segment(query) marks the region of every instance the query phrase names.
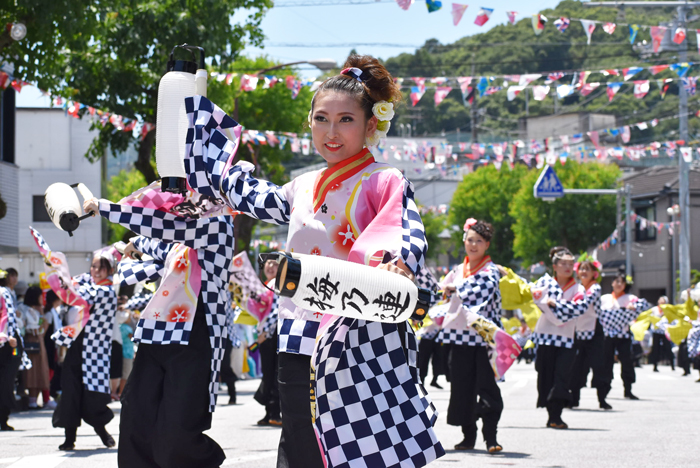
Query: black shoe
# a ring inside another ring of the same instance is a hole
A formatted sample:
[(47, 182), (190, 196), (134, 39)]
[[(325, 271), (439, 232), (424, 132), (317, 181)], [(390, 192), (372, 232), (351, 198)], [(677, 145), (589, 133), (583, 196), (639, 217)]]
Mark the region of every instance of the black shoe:
[(469, 450), (473, 450), (475, 444), (472, 442), (468, 441), (465, 439), (453, 447), (456, 450), (464, 451)]
[(75, 444), (74, 446), (74, 442), (66, 441), (57, 448), (62, 451), (69, 451), (74, 450)]
[(433, 380), (430, 384), (430, 386), (439, 389), (443, 389), (443, 387), (438, 384), (436, 380)]
[(653, 372), (659, 372), (658, 368), (654, 367), (653, 370)]
[(503, 448), (498, 442), (494, 441), (492, 442), (486, 442), (487, 450), (490, 454), (495, 454), (502, 451), (504, 449)]
[(2, 423), (1, 425), (0, 423), (0, 431), (13, 431), (15, 430), (14, 427), (13, 427), (6, 423)]
[(228, 400), (228, 405), (235, 405), (236, 403), (236, 397), (230, 397), (229, 402)]
[(625, 392), (624, 397), (625, 399), (634, 400), (639, 400), (639, 398), (630, 392)]
[(612, 410), (613, 408), (612, 406), (605, 401), (601, 401), (603, 402), (599, 402), (600, 409), (607, 410)]
[(560, 420), (559, 422), (555, 422), (551, 421), (548, 422), (546, 427), (550, 428), (559, 429), (568, 429), (568, 425), (564, 422)]
[(260, 420), (257, 423), (258, 426), (268, 426), (270, 425), (270, 421), (268, 418), (264, 418)]
[(100, 438), (105, 447), (110, 448), (115, 447), (116, 443), (113, 437), (108, 433), (104, 427), (103, 427), (98, 430), (95, 431)]

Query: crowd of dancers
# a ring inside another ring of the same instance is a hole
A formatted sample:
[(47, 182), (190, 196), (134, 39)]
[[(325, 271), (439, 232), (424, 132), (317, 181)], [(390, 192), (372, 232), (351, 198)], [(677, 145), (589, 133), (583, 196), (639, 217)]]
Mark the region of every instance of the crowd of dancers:
[[(312, 312), (279, 295), (263, 305), (267, 313), (258, 320), (253, 340), (261, 356), (262, 380), (254, 399), (265, 407), (265, 416), (256, 424), (281, 426), (277, 467), (423, 467), (446, 453), (433, 427), (438, 416), (424, 385), (432, 358), (434, 378), (442, 372), (450, 378), (450, 397), (446, 423), (462, 430), (455, 450), (471, 450), (477, 445), (478, 419), (487, 451), (496, 454), (504, 449), (496, 437), (504, 405), (493, 364), (495, 349), (488, 333), (470, 324), (469, 316), (508, 330), (535, 362), (539, 406), (547, 409), (546, 427), (564, 430), (563, 409), (577, 406), (591, 369), (601, 410), (612, 409), (606, 398), (612, 387), (614, 360), (621, 362), (625, 398), (636, 399), (632, 323), (650, 325), (656, 361), (669, 356), (668, 329), (685, 331), (683, 353), (700, 368), (700, 326), (692, 293), (683, 306), (652, 305), (628, 292), (632, 280), (623, 273), (614, 278), (612, 293), (602, 294), (600, 263), (585, 255), (577, 260), (566, 247), (554, 247), (550, 254), (552, 271), (532, 284), (492, 261), (488, 254), (494, 228), (485, 220), (468, 219), (464, 226), (465, 260), (438, 280), (425, 264), (427, 242), (411, 184), (396, 168), (375, 161), (369, 149), (389, 126), (402, 92), (386, 69), (373, 57), (352, 56), (340, 74), (325, 80), (313, 98), (309, 119), (314, 145), (329, 165), (326, 169), (303, 174), (282, 187), (255, 177), (256, 166), (236, 159), (241, 126), (203, 96), (186, 98), (189, 126), (185, 166), (190, 190), (184, 195), (163, 193), (155, 182), (118, 202), (89, 199), (83, 207), (137, 234), (126, 246), (109, 246), (95, 253), (89, 273), (71, 277), (64, 255), (52, 251), (37, 231), (30, 231), (44, 259), (50, 293), (29, 287), (22, 302), (13, 292), (17, 271), (7, 270), (0, 281), (0, 423), (3, 430), (13, 430), (7, 420), (15, 405), (17, 369), (24, 368), (22, 382), (34, 407), (40, 392), (45, 406), (50, 406), (52, 381), (61, 384), (52, 424), (66, 433), (60, 450), (73, 450), (81, 420), (92, 426), (107, 448), (117, 444), (104, 427), (114, 416), (108, 405), (114, 397), (122, 402), (117, 458), (121, 467), (219, 467), (226, 457), (219, 444), (204, 433), (211, 425), (221, 381), (227, 383), (230, 404), (237, 401), (231, 355), (242, 347), (241, 317), (251, 305), (237, 301), (233, 264), (235, 216), (249, 216), (265, 222), (289, 225), (287, 251), (351, 261), (403, 276), (432, 291), (433, 305), (423, 322), (387, 323)], [(120, 303), (115, 287), (145, 283), (155, 286)], [(269, 260), (263, 267), (266, 285), (274, 289), (277, 264)], [(44, 380), (30, 373), (46, 367), (53, 378)], [(62, 302), (68, 313), (57, 313)]]

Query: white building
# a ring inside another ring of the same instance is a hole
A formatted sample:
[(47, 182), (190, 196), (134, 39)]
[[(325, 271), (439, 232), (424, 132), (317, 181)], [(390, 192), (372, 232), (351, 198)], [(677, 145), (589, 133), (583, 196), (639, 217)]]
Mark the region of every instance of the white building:
[(53, 250), (63, 252), (67, 257), (71, 273), (75, 275), (89, 270), (91, 253), (102, 246), (102, 224), (100, 219), (86, 219), (72, 237), (55, 227), (48, 217), (44, 205), (44, 190), (53, 183), (60, 182), (71, 184), (82, 181), (97, 197), (101, 197), (101, 163), (90, 163), (84, 156), (96, 133), (89, 130), (90, 126), (88, 119), (79, 120), (66, 115), (62, 109), (34, 108), (17, 108), (16, 113), (14, 165), (6, 155), (0, 163), (0, 192), (7, 205), (7, 215), (0, 220), (0, 268), (14, 267), (18, 270), (20, 279), (31, 283), (38, 282), (38, 274), (44, 271), (41, 257), (28, 229), (30, 225), (39, 231)]

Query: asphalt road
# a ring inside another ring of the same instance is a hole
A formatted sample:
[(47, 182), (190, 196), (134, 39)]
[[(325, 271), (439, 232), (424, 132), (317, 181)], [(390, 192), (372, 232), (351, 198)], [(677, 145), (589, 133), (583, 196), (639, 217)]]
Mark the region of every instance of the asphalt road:
[[(700, 383), (696, 383), (697, 371), (687, 377), (681, 377), (682, 371), (662, 366), (659, 373), (653, 373), (650, 365), (637, 370), (637, 382), (632, 390), (642, 399), (636, 402), (623, 399), (618, 366), (609, 402), (615, 408), (609, 412), (599, 411), (594, 389), (583, 389), (580, 409), (566, 410), (563, 417), (571, 429), (560, 431), (545, 428), (546, 410), (536, 408), (536, 374), (532, 366), (521, 363), (514, 366), (507, 374), (507, 381), (501, 384), (505, 408), (500, 424), (498, 440), (506, 449), (499, 455), (488, 455), (481, 440), (474, 451), (458, 453), (451, 448), (462, 439), (460, 429), (444, 423), (449, 394), (448, 384), (440, 377), (444, 390), (430, 389), (430, 393), (441, 415), (435, 429), (448, 454), (429, 466), (433, 468), (476, 466), (559, 467), (685, 467), (698, 466), (697, 428), (700, 424)], [(116, 467), (117, 449), (105, 449), (89, 426), (84, 425), (79, 429), (76, 450), (68, 453), (58, 452), (57, 447), (63, 440), (62, 430), (51, 428), (51, 411), (38, 411), (11, 416), (10, 422), (17, 431), (0, 433), (0, 468), (93, 468)], [(238, 381), (239, 404), (232, 406), (222, 405), (229, 399), (223, 394), (214, 417), (213, 428), (208, 432), (223, 448), (227, 456), (223, 466), (242, 468), (275, 467), (279, 428), (255, 426), (255, 422), (263, 416), (265, 410), (251, 398), (260, 381)], [(107, 428), (118, 439), (119, 403), (112, 403), (116, 416)]]

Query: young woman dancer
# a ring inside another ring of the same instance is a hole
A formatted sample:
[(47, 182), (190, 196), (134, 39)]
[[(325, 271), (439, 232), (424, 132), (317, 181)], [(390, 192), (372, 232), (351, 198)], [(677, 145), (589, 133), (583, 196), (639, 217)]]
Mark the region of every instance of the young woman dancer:
[[(572, 398), (570, 407), (579, 407), (580, 391), (587, 384), (589, 368), (593, 370), (592, 387), (597, 388), (603, 371), (602, 366), (603, 336), (602, 329), (597, 320), (598, 312), (600, 305), (601, 288), (598, 282), (601, 272), (601, 263), (584, 254), (574, 266), (574, 270), (586, 292), (591, 298), (591, 302), (586, 312), (577, 319), (575, 329), (576, 333), (574, 346), (575, 354), (571, 376), (571, 383), (570, 387)], [(598, 395), (600, 408), (608, 410), (613, 409), (606, 402), (600, 391)]]
[(621, 376), (624, 386), (624, 397), (633, 400), (639, 400), (631, 391), (636, 378), (632, 354), (632, 342), (629, 327), (641, 312), (652, 308), (647, 301), (627, 293), (631, 286), (631, 281), (626, 276), (624, 272), (619, 272), (612, 284), (613, 292), (602, 296), (599, 319), (605, 334), (603, 363), (604, 369), (603, 382), (599, 390), (606, 397), (611, 388), (616, 351), (621, 367)]
[(118, 305), (117, 296), (113, 288), (112, 277), (117, 260), (109, 250), (101, 250), (93, 259), (89, 273), (72, 278), (79, 286), (76, 292), (89, 306), (89, 317), (85, 325), (76, 337), (73, 332), (81, 326), (74, 324), (67, 325), (52, 337), (57, 345), (68, 347), (62, 366), (61, 377), (62, 394), (53, 415), (53, 426), (65, 428), (65, 442), (59, 446), (59, 450), (73, 450), (75, 445), (77, 430), (81, 423), (81, 419), (93, 427), (107, 448), (115, 446), (115, 442), (104, 426), (113, 419), (113, 412), (107, 405), (111, 402), (109, 375), (111, 348), (111, 335)]
[(86, 200), (84, 210), (98, 212), (109, 221), (120, 224), (140, 235), (124, 251), (130, 258), (136, 253), (148, 254), (153, 261), (120, 263), (120, 274), (127, 285), (163, 277), (161, 284), (142, 312), (134, 334), (134, 341), (140, 343), (129, 379), (124, 389), (120, 426), (119, 467), (219, 467), (225, 458), (222, 448), (203, 432), (211, 427), (212, 413), (215, 408), (224, 343), (227, 337), (224, 293), (233, 251), (233, 224), (230, 216), (220, 216), (222, 204), (191, 193), (184, 197), (161, 193), (157, 186), (151, 185), (138, 191), (116, 204), (106, 200)]
[(652, 308), (652, 316), (660, 320), (656, 323), (652, 323), (650, 329), (652, 333), (652, 348), (649, 356), (649, 360), (653, 365), (653, 371), (658, 373), (658, 363), (664, 360), (668, 360), (672, 370), (675, 370), (674, 356), (671, 343), (666, 337), (666, 330), (668, 325), (668, 321), (663, 315), (663, 311), (660, 306), (669, 303), (667, 296), (661, 296), (657, 302), (657, 306)]
[(23, 352), (22, 340), (20, 335), (11, 291), (7, 286), (8, 275), (6, 271), (0, 269), (0, 431), (14, 431), (13, 427), (8, 424), (9, 415), (17, 406), (14, 390), (15, 379), (21, 363)]
[[(373, 57), (351, 56), (340, 74), (326, 80), (313, 98), (310, 118), (313, 143), (327, 163), (329, 168), (305, 174), (282, 187), (252, 177), (253, 165), (246, 162), (233, 163), (241, 127), (207, 99), (198, 96), (186, 99), (191, 128), (185, 165), (191, 187), (203, 193), (221, 197), (235, 210), (272, 223), (290, 225), (287, 246), (293, 252), (319, 255), (367, 264), (412, 277), (421, 268), (426, 248), (423, 225), (414, 202), (412, 185), (395, 168), (376, 162), (364, 144), (375, 145), (393, 115), (393, 103), (401, 98), (400, 90), (384, 67)], [(334, 466), (390, 466), (423, 466), (444, 453), (432, 429), (430, 404), (421, 392), (416, 367), (416, 341), (409, 327), (401, 334), (398, 325), (340, 318), (336, 318), (315, 341), (322, 314), (300, 309), (287, 300), (279, 301), (279, 385), (283, 424), (277, 466), (308, 467)], [(316, 425), (323, 453), (319, 453), (309, 406), (311, 356), (313, 352), (319, 358), (315, 365)], [(351, 351), (362, 353), (377, 352), (359, 364)], [(391, 355), (392, 369), (383, 369), (377, 363)], [(390, 372), (392, 385), (377, 386), (378, 379), (385, 381)], [(412, 431), (398, 431), (410, 419)], [(379, 417), (390, 411), (393, 417)], [(337, 372), (325, 374), (332, 367)]]
[(576, 319), (587, 311), (593, 298), (594, 290), (590, 290), (590, 295), (586, 295), (586, 290), (574, 280), (573, 275), (575, 259), (569, 250), (564, 247), (554, 247), (550, 251), (554, 279), (546, 274), (535, 283), (532, 288), (533, 299), (543, 312), (536, 325), (532, 339), (537, 346), (535, 367), (538, 374), (538, 394), (537, 407), (545, 407), (548, 412), (547, 427), (558, 429), (567, 429), (568, 425), (561, 418), (563, 408), (572, 401), (569, 385), (575, 353), (573, 349)]
[(463, 263), (446, 275), (439, 285), (451, 297), (450, 308), (444, 320), (438, 341), (450, 345), (448, 361), (450, 369), (451, 388), (447, 419), (447, 424), (462, 427), (463, 440), (455, 446), (455, 450), (470, 450), (475, 447), (477, 436), (477, 419), (482, 418), (482, 433), (489, 453), (496, 453), (504, 450), (497, 440), (497, 428), (503, 408), (503, 401), (488, 357), (488, 345), (474, 329), (467, 325), (464, 307), (499, 325), (501, 314), (501, 299), (499, 285), (501, 276), (497, 267), (486, 253), (494, 232), (491, 224), (471, 218), (464, 225), (464, 246), (467, 254)]
[[(45, 334), (47, 330), (47, 323), (43, 319), (44, 299), (42, 289), (36, 286), (27, 288), (23, 302), (19, 306), (25, 322), (26, 331), (24, 336), (25, 348), (27, 343), (32, 343), (39, 348), (27, 355), (32, 362), (32, 367), (24, 372), (24, 384), (29, 392), (29, 409), (38, 409), (37, 398), (40, 393), (49, 389), (49, 364), (47, 352), (44, 342)], [(43, 405), (48, 408), (49, 401), (45, 400)]]

